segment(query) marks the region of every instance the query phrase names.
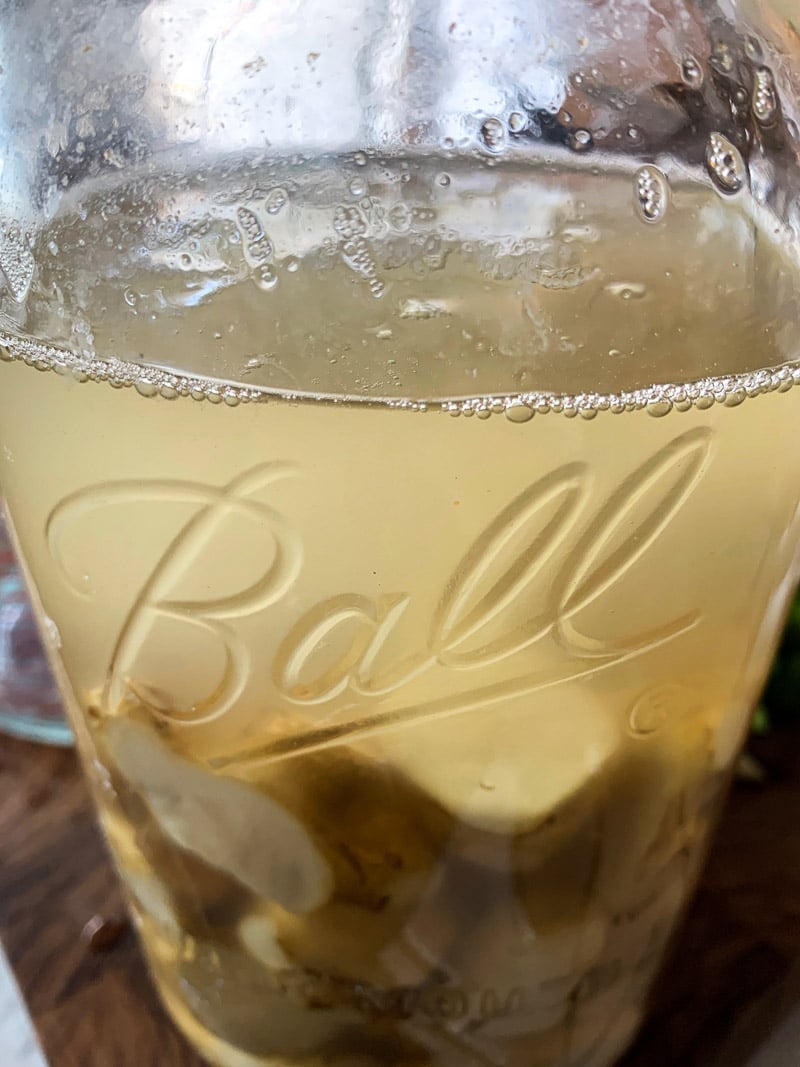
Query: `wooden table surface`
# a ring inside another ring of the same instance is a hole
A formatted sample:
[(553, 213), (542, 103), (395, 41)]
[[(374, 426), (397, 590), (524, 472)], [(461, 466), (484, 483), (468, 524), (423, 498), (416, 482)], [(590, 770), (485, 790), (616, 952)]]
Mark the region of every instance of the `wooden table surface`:
[[(93, 818), (88, 795), (71, 751), (43, 748), (0, 737), (0, 932), (51, 1067), (204, 1067), (171, 1025), (156, 1000), (129, 927), (106, 951), (93, 950), (80, 935), (93, 915), (114, 919), (124, 915), (119, 890)], [(649, 1023), (623, 1067), (744, 1067), (790, 1014), (800, 1008), (800, 730), (776, 734), (757, 745), (756, 754), (769, 773), (765, 785), (736, 785), (700, 890), (658, 989)], [(800, 1065), (800, 1047), (796, 1047), (784, 1067)]]

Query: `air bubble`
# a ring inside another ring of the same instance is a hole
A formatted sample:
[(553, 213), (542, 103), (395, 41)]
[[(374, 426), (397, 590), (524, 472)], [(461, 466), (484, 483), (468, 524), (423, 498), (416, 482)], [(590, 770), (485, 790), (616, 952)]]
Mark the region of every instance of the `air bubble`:
[(185, 253), (180, 256), (180, 262), (183, 267), (187, 268), (192, 265), (192, 259), (190, 255)]
[(268, 292), (273, 290), (278, 285), (278, 275), (270, 266), (262, 266), (255, 272), (254, 277), (255, 284), (262, 290)]
[(123, 293), (123, 298), (126, 304), (131, 307), (135, 307), (138, 301), (138, 295), (131, 288), (126, 288)]
[(723, 74), (729, 74), (733, 71), (734, 65), (734, 60), (728, 45), (723, 42), (720, 42), (715, 45), (709, 60), (712, 66), (719, 72)]
[(508, 127), (512, 133), (518, 134), (524, 131), (528, 125), (528, 118), (526, 114), (520, 111), (512, 111), (509, 116), (508, 123)]
[(778, 111), (778, 98), (773, 74), (768, 68), (762, 67), (755, 72), (755, 79), (752, 108), (754, 116), (759, 124), (766, 127), (771, 125), (775, 122)]
[(647, 295), (647, 288), (643, 283), (629, 282), (614, 282), (606, 285), (605, 290), (609, 295), (626, 301), (642, 299)]
[(289, 194), (283, 187), (276, 187), (270, 191), (263, 203), (268, 214), (273, 215), (277, 215), (289, 200)]
[(763, 54), (760, 42), (753, 35), (747, 37), (745, 44), (745, 51), (748, 57), (749, 58), (754, 61), (758, 61), (762, 58)]
[(299, 270), (300, 266), (300, 261), (297, 257), (291, 256), (286, 259), (285, 264), (286, 270), (290, 273), (295, 273)]
[(572, 132), (569, 137), (569, 142), (570, 146), (574, 151), (585, 152), (591, 149), (594, 143), (592, 135), (588, 129), (581, 128)]
[(638, 144), (642, 139), (643, 135), (641, 129), (637, 126), (633, 125), (629, 125), (626, 131), (626, 135), (629, 141)]
[(361, 151), (357, 151), (353, 157), (353, 162), (358, 166), (362, 167), (366, 165), (368, 161), (368, 158), (365, 152)]
[(445, 173), (443, 173), (438, 176), (437, 181), (438, 184), (443, 187), (448, 187), (451, 183), (451, 179), (449, 175)]
[(168, 400), (174, 400), (179, 396), (177, 388), (172, 384), (165, 382), (159, 386), (158, 391), (162, 398)]
[(734, 388), (727, 392), (723, 400), (724, 406), (731, 408), (734, 407), (738, 407), (747, 397), (746, 391), (742, 388)]
[(638, 212), (644, 221), (650, 223), (655, 223), (661, 221), (666, 213), (668, 202), (668, 183), (665, 175), (654, 166), (647, 165), (641, 168), (637, 173), (635, 181), (635, 198)]
[(485, 120), (480, 129), (480, 135), (482, 143), (488, 151), (495, 153), (499, 153), (503, 151), (505, 147), (506, 131), (504, 124), (496, 117), (490, 117)]
[(681, 67), (682, 77), (685, 83), (693, 88), (698, 88), (703, 85), (704, 77), (702, 68), (696, 59), (691, 56), (687, 56), (684, 60)]
[(359, 178), (353, 178), (349, 184), (349, 192), (355, 197), (361, 197), (365, 195), (367, 191), (367, 186), (363, 179)]
[(649, 416), (656, 418), (661, 418), (666, 416), (671, 413), (673, 406), (672, 402), (668, 398), (652, 399), (646, 406), (646, 411)]
[(139, 379), (134, 384), (135, 390), (142, 396), (148, 398), (155, 396), (158, 391), (158, 386), (153, 382), (146, 379)]
[(504, 412), (505, 416), (510, 422), (518, 424), (526, 423), (532, 420), (534, 416), (534, 411), (530, 406), (521, 402), (510, 404), (504, 408)]
[(714, 183), (724, 194), (734, 194), (740, 191), (744, 185), (746, 178), (746, 167), (741, 154), (738, 149), (729, 139), (719, 132), (715, 132), (710, 135), (706, 153), (707, 168)]

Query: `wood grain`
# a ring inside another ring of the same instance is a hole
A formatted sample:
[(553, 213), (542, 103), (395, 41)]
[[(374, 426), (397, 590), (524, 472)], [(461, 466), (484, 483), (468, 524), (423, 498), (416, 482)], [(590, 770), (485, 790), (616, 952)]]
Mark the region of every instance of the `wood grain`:
[[(80, 933), (93, 915), (113, 917), (125, 914), (117, 884), (93, 817), (89, 798), (72, 753), (0, 738), (0, 933), (52, 1067), (204, 1067), (165, 1017), (148, 980), (134, 939), (129, 930), (105, 952), (92, 952)], [(698, 895), (655, 996), (650, 1022), (621, 1067), (743, 1067), (784, 1016), (800, 1005), (800, 733), (783, 733), (762, 744), (757, 753), (769, 770), (769, 783), (762, 787), (738, 786), (732, 796)]]

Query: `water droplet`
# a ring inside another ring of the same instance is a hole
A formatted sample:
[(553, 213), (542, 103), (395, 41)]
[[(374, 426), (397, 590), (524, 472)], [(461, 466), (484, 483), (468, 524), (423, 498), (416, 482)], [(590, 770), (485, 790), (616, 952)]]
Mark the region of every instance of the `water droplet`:
[(647, 288), (643, 283), (629, 282), (613, 282), (606, 285), (605, 290), (609, 295), (626, 301), (642, 299), (647, 295)]
[(444, 187), (448, 187), (451, 183), (451, 179), (449, 175), (445, 173), (443, 173), (438, 176), (437, 181), (440, 186)]
[(660, 170), (653, 166), (649, 165), (641, 168), (637, 173), (635, 183), (635, 196), (637, 208), (640, 215), (645, 222), (652, 223), (660, 221), (665, 215), (668, 204), (668, 185), (666, 177)]
[(289, 200), (289, 195), (285, 188), (277, 187), (270, 191), (263, 203), (268, 214), (273, 215), (277, 215)]
[(522, 402), (516, 402), (507, 406), (504, 411), (505, 417), (513, 423), (520, 424), (526, 423), (533, 419), (534, 415), (534, 410), (528, 405)]
[(685, 83), (693, 88), (698, 88), (703, 85), (704, 77), (702, 68), (696, 59), (691, 56), (687, 56), (684, 60), (681, 67), (682, 77)]
[(593, 146), (593, 138), (591, 132), (587, 129), (581, 128), (572, 132), (569, 137), (569, 142), (570, 146), (574, 151), (583, 152), (590, 150)]
[(485, 120), (480, 129), (480, 137), (486, 149), (494, 153), (499, 153), (503, 151), (505, 147), (506, 129), (504, 124), (497, 117), (490, 117)]
[(528, 125), (528, 118), (526, 114), (520, 111), (512, 111), (509, 116), (508, 122), (508, 126), (512, 133), (518, 134), (524, 131)]
[(773, 74), (767, 67), (761, 67), (755, 73), (754, 90), (752, 108), (754, 116), (760, 125), (769, 126), (773, 124), (778, 112), (778, 97)]
[(707, 167), (711, 177), (717, 187), (726, 194), (733, 194), (739, 192), (745, 184), (746, 176), (746, 167), (740, 152), (727, 137), (717, 131), (710, 135), (706, 153)]
[(673, 405), (670, 399), (665, 398), (654, 399), (649, 402), (646, 407), (647, 414), (655, 418), (661, 418), (667, 416), (672, 411)]
[(361, 197), (365, 195), (367, 191), (367, 186), (363, 179), (359, 178), (353, 178), (349, 184), (349, 190), (351, 194), (356, 197)]
[(366, 165), (368, 161), (368, 158), (365, 152), (361, 151), (357, 151), (353, 157), (353, 162), (358, 166), (362, 167)]

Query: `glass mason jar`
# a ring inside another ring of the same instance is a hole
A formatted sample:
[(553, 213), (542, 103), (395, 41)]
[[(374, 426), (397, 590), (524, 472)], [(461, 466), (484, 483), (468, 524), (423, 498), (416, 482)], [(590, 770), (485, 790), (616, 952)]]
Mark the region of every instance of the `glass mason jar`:
[(752, 1), (337, 0), (6, 0), (0, 4), (0, 273), (0, 481), (43, 631), (155, 980), (175, 1021), (211, 1062), (228, 1067), (310, 1065), (606, 1067), (622, 1052), (642, 1018), (648, 989), (692, 888), (796, 579), (800, 458), (798, 38), (793, 5)]

